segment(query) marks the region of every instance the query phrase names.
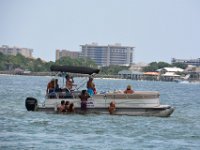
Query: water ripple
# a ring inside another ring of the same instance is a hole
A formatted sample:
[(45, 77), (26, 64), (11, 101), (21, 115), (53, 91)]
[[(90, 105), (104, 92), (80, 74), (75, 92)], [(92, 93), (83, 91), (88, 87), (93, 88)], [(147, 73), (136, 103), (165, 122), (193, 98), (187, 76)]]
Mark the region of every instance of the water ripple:
[[(40, 149), (84, 149), (89, 149), (93, 150), (100, 149), (116, 150), (149, 149), (156, 149), (160, 150), (169, 149), (199, 149), (200, 145), (200, 137), (199, 133), (200, 129), (200, 118), (199, 116), (200, 112), (199, 108), (200, 104), (200, 85), (195, 84), (182, 84), (163, 82), (136, 81), (128, 80), (106, 80), (106, 82), (100, 79), (95, 80), (96, 86), (98, 91), (106, 91), (113, 90), (113, 86), (117, 90), (121, 90), (125, 88), (127, 84), (131, 84), (136, 90), (156, 90), (160, 92), (161, 96), (161, 103), (173, 105), (176, 109), (170, 118), (146, 117), (119, 116), (101, 115), (67, 115), (49, 114), (41, 112), (27, 112), (24, 105), (25, 98), (29, 96), (35, 97), (42, 102), (46, 87), (46, 83), (51, 79), (48, 77), (37, 77), (15, 76), (4, 76), (0, 78), (0, 85), (3, 85), (0, 90), (1, 103), (0, 108), (0, 149), (7, 149), (11, 150), (22, 149), (31, 149), (35, 150)], [(75, 78), (75, 82), (82, 82), (82, 78)]]

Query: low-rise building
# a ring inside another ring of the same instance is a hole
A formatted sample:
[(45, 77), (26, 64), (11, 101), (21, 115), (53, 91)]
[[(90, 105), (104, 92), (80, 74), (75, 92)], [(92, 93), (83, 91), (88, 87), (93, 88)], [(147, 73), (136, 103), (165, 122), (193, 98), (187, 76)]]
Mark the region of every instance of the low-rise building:
[(131, 65), (129, 69), (130, 70), (132, 71), (143, 72), (143, 68), (147, 66), (148, 66), (148, 64), (141, 62), (140, 63), (136, 63), (132, 64)]
[(33, 49), (27, 48), (14, 47), (16, 46), (12, 47), (7, 46), (9, 45), (2, 45), (0, 48), (0, 52), (1, 52), (5, 55), (12, 55), (16, 56), (18, 54), (24, 55), (23, 56), (28, 58), (32, 58), (32, 55)]
[(66, 56), (73, 58), (78, 58), (80, 56), (80, 52), (75, 51), (63, 50), (65, 49), (61, 50), (57, 49), (56, 52), (56, 60), (58, 60), (63, 57), (68, 57)]
[(173, 81), (175, 79), (179, 79), (181, 76), (178, 74), (176, 73), (181, 73), (185, 70), (184, 69), (175, 67), (165, 67), (161, 69), (159, 69), (160, 75), (160, 80), (169, 81)]
[(161, 70), (162, 73), (171, 72), (171, 73), (182, 72), (184, 71), (184, 69), (176, 67), (165, 67), (162, 69)]
[(121, 70), (123, 71), (119, 71), (118, 74), (121, 78), (128, 79), (138, 80), (142, 80), (143, 78), (143, 73), (142, 72), (127, 70)]
[(191, 80), (198, 80), (199, 82), (200, 78), (200, 67), (192, 66), (193, 65), (188, 65), (188, 66), (184, 71), (189, 77), (186, 79)]
[(200, 66), (200, 58), (194, 59), (180, 59), (172, 58), (171, 64), (172, 62), (172, 64), (175, 63), (182, 63), (188, 65)]

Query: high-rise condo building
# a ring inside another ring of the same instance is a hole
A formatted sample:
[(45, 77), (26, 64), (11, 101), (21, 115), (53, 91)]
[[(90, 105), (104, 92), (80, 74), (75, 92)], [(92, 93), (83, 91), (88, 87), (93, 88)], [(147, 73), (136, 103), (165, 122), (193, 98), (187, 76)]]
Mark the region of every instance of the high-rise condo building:
[(84, 57), (87, 57), (91, 59), (96, 62), (97, 65), (102, 66), (119, 65), (123, 65), (127, 66), (133, 63), (133, 57), (134, 47), (128, 46), (121, 46), (121, 44), (109, 45), (99, 45), (96, 43), (91, 43), (93, 44), (89, 44), (81, 45), (82, 53), (81, 51), (81, 55)]

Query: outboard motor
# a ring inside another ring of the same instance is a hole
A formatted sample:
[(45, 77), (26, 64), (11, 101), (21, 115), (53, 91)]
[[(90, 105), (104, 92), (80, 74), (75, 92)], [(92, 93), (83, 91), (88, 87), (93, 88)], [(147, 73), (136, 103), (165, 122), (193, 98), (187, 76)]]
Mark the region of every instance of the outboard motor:
[(30, 111), (35, 111), (35, 110), (37, 106), (37, 99), (36, 99), (32, 97), (27, 97), (25, 101), (25, 105), (27, 110)]

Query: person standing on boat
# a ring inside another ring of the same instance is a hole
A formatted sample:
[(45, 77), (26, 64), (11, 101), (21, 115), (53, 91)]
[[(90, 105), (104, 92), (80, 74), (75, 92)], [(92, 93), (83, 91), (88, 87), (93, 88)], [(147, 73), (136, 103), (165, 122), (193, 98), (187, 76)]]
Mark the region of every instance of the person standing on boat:
[(131, 85), (128, 85), (125, 91), (123, 92), (126, 94), (133, 94), (134, 92), (134, 90), (132, 90)]
[(66, 87), (68, 90), (72, 90), (73, 86), (76, 86), (76, 84), (74, 84), (73, 78), (72, 78), (68, 75), (66, 75), (65, 79), (66, 77)]
[(87, 91), (91, 97), (92, 96), (95, 94), (96, 94), (96, 90), (95, 85), (93, 82), (93, 78), (91, 77), (89, 77), (89, 79), (87, 83)]

